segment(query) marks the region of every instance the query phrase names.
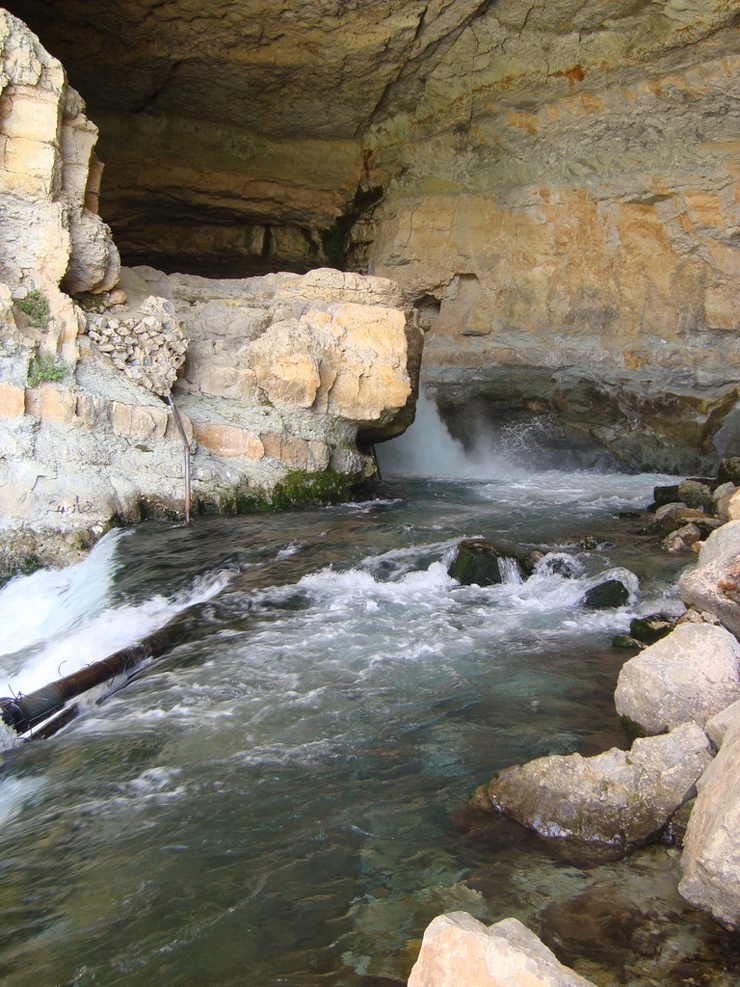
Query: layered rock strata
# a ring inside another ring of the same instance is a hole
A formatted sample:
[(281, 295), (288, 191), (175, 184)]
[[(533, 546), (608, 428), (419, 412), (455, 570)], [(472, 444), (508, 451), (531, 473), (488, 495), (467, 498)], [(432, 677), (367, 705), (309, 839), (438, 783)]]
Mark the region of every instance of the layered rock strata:
[(66, 292), (104, 291), (117, 284), (120, 262), (110, 231), (96, 213), (102, 168), (93, 151), (99, 131), (86, 117), (84, 100), (68, 85), (62, 64), (47, 53), (32, 32), (18, 19), (0, 9), (0, 140), (3, 154), (0, 175), (0, 281), (6, 283), (14, 297), (22, 300), (34, 292), (42, 292), (47, 302), (46, 318), (31, 325), (45, 350), (72, 361), (77, 356), (75, 339), (80, 323), (67, 295), (59, 290), (60, 281)]
[(593, 0), (482, 2), (478, 0), (386, 0), (371, 4), (292, 0), (277, 6), (258, 0), (224, 6), (208, 0), (162, 4), (131, 0), (113, 6), (102, 0), (71, 7), (63, 0), (18, 0), (11, 9), (29, 19), (63, 60), (101, 122), (109, 172), (103, 206), (128, 257), (172, 269), (252, 273), (287, 265), (299, 271), (333, 262), (398, 280), (430, 328), (424, 380), (455, 421), (454, 409), (477, 402), (485, 422), (512, 408), (556, 417), (574, 438), (594, 438), (630, 466), (695, 471), (737, 445), (738, 307), (738, 99), (740, 95), (738, 0), (627, 0), (606, 6)]
[(15, 351), (0, 363), (5, 377), (0, 386), (0, 434), (5, 455), (0, 467), (0, 506), (7, 566), (32, 551), (47, 561), (65, 537), (82, 541), (102, 532), (112, 519), (133, 520), (152, 514), (181, 513), (184, 499), (183, 450), (174, 420), (161, 395), (167, 395), (187, 338), (187, 355), (173, 393), (193, 449), (192, 480), (195, 510), (236, 512), (264, 503), (337, 498), (375, 470), (372, 458), (357, 451), (356, 432), (386, 428), (409, 399), (413, 387), (407, 369), (408, 337), (415, 339), (413, 314), (408, 321), (397, 286), (387, 281), (328, 270), (302, 276), (287, 274), (234, 282), (166, 275), (147, 268), (122, 273), (130, 304), (87, 316), (78, 341), (81, 358), (59, 381), (28, 382), (29, 344), (14, 324), (11, 306), (6, 307), (3, 338), (16, 337)]

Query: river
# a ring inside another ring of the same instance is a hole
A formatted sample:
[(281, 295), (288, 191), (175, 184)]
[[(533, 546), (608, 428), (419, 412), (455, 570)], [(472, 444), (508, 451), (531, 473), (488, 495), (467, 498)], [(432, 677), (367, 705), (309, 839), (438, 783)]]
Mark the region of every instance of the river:
[[(107, 535), (80, 566), (15, 579), (0, 591), (2, 694), (26, 692), (142, 637), (188, 606), (199, 605), (188, 639), (50, 739), (13, 747), (8, 733), (0, 773), (0, 976), (7, 987), (34, 985), (380, 987), (405, 982), (426, 924), (439, 912), (463, 909), (489, 923), (514, 914), (541, 935), (565, 961), (602, 986), (702, 983), (707, 987), (736, 987), (736, 938), (677, 897), (678, 850), (657, 845), (621, 861), (548, 843), (500, 817), (480, 817), (465, 805), (470, 791), (503, 766), (551, 753), (594, 753), (625, 742), (611, 695), (625, 652), (610, 645), (635, 614), (682, 610), (674, 584), (687, 559), (664, 554), (644, 531), (653, 484), (665, 478), (583, 469), (563, 456), (560, 471), (545, 463), (453, 458), (462, 450), (450, 448), (437, 466), (411, 461), (420, 436), (411, 432), (406, 446), (386, 457), (381, 500), (236, 518), (197, 518), (188, 528), (153, 522)], [(445, 571), (455, 543), (466, 536), (540, 547), (547, 554), (527, 581), (511, 565), (505, 583), (485, 589), (459, 586)], [(615, 574), (632, 590), (629, 606), (591, 612), (580, 605), (587, 588)], [(438, 479), (397, 475), (433, 470)], [(565, 554), (570, 559), (570, 579), (557, 563)]]

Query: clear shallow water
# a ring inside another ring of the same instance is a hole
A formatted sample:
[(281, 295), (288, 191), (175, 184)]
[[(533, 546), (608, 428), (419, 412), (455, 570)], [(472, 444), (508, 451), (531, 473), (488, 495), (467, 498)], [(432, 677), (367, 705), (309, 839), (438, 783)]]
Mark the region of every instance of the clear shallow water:
[[(734, 939), (676, 898), (677, 854), (659, 847), (621, 862), (574, 856), (499, 818), (482, 819), (465, 809), (468, 792), (502, 766), (552, 752), (591, 754), (625, 741), (613, 710), (612, 691), (624, 654), (608, 644), (635, 614), (680, 607), (672, 586), (686, 560), (667, 557), (638, 532), (645, 523), (616, 515), (647, 505), (655, 477), (546, 473), (466, 482), (402, 481), (387, 484), (385, 501), (294, 513), (198, 521), (188, 529), (153, 524), (109, 536), (74, 570), (19, 579), (0, 592), (0, 618), (8, 629), (0, 649), (0, 680), (27, 692), (59, 667), (64, 674), (147, 633), (190, 604), (200, 605), (188, 641), (54, 738), (5, 751), (0, 774), (0, 976), (5, 984), (191, 985), (378, 985), (405, 981), (427, 922), (441, 911), (462, 908), (489, 922), (513, 913), (529, 923), (569, 962), (600, 983), (689, 983), (692, 976), (713, 987), (737, 984)], [(543, 547), (575, 557), (582, 576), (569, 581), (547, 571), (484, 590), (459, 586), (446, 575), (445, 562), (456, 540), (465, 535)], [(635, 574), (633, 601), (621, 610), (589, 614), (577, 604), (589, 584), (624, 568)]]

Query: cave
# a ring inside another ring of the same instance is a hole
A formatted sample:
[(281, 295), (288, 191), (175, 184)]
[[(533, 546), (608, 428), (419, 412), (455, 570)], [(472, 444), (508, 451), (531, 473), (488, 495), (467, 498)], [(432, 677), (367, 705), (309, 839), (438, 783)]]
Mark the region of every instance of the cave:
[[(418, 306), (427, 335), (422, 382), (445, 404), (472, 399), (546, 401), (550, 412), (603, 444), (629, 468), (710, 469), (720, 455), (714, 439), (735, 403), (739, 359), (734, 339), (740, 327), (739, 182), (740, 12), (737, 2), (657, 0), (526, 2), (389, 0), (368, 4), (352, 0), (212, 3), (208, 0), (90, 0), (21, 0), (8, 5), (62, 62), (100, 132), (98, 155), (105, 163), (99, 206), (126, 264), (221, 278), (330, 267), (387, 277), (399, 283), (409, 306)], [(729, 419), (719, 445), (733, 444)]]

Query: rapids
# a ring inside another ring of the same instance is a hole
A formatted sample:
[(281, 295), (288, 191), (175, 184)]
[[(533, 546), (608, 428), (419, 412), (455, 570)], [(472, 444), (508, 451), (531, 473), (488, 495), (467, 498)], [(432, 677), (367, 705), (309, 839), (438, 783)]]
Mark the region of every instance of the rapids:
[[(383, 499), (361, 504), (237, 518), (201, 518), (187, 528), (153, 522), (107, 535), (78, 567), (17, 578), (0, 590), (0, 682), (22, 693), (139, 638), (191, 604), (199, 604), (197, 626), (189, 639), (48, 741), (5, 747), (0, 774), (0, 976), (7, 987), (44, 984), (119, 985), (370, 987), (405, 982), (425, 926), (439, 912), (464, 908), (488, 923), (513, 914), (529, 924), (567, 962), (602, 985), (704, 982), (709, 987), (734, 985), (735, 940), (676, 896), (678, 851), (656, 846), (624, 860), (569, 852), (497, 817), (480, 818), (466, 808), (468, 792), (503, 766), (548, 753), (595, 752), (626, 742), (613, 707), (612, 692), (625, 653), (609, 645), (636, 614), (681, 609), (674, 583), (686, 560), (667, 556), (639, 532), (656, 477), (584, 471), (542, 471), (479, 461), (463, 479), (392, 478), (386, 482)], [(476, 536), (542, 547), (550, 553), (526, 582), (512, 564), (505, 583), (485, 589), (459, 586), (445, 571), (456, 540)], [(588, 586), (616, 573), (628, 582), (632, 601), (620, 610), (589, 612), (579, 605)], [(551, 563), (562, 552), (574, 559), (576, 578), (565, 579)]]

